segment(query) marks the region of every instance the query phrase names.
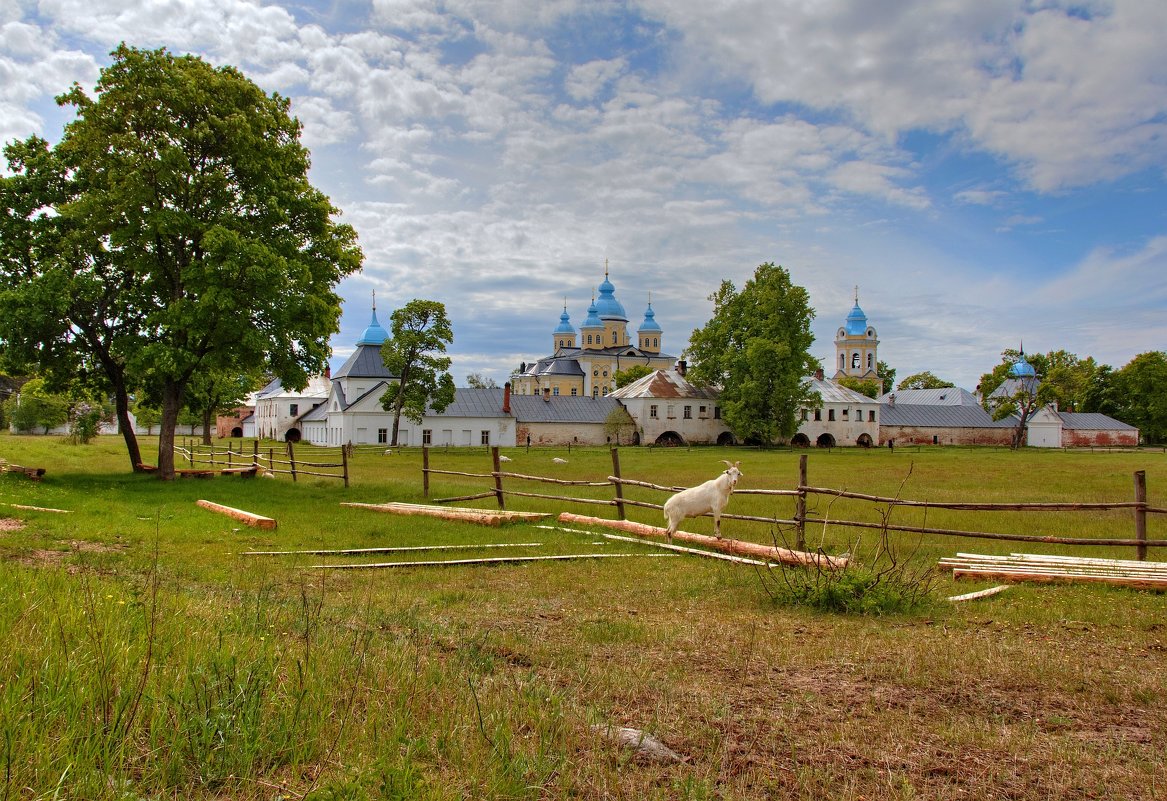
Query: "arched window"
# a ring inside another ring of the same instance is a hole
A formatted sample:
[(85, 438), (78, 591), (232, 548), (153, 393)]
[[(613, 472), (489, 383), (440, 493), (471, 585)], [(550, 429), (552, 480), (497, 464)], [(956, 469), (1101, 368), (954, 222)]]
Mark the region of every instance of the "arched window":
[(587, 344), (592, 344), (592, 336), (590, 333), (587, 337)]
[(867, 357), (867, 369), (873, 369), (874, 364), (873, 363), (874, 355), (869, 353)]
[(612, 343), (613, 345), (618, 344), (618, 334), (616, 330), (612, 330)]
[(654, 348), (659, 346), (659, 339), (655, 337), (653, 339), (653, 344)]
[(854, 352), (852, 359), (852, 368), (856, 368), (856, 369), (860, 367), (860, 355), (858, 352)]
[(839, 356), (839, 369), (844, 370), (846, 366), (845, 356), (841, 353)]

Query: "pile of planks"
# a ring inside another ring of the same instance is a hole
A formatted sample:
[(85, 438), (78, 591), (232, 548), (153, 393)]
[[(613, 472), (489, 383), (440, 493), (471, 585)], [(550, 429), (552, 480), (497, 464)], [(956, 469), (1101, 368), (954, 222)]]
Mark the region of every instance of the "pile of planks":
[(942, 569), (952, 569), (954, 580), (963, 578), (1013, 582), (1072, 583), (1098, 583), (1144, 590), (1167, 591), (1167, 563), (1159, 562), (1013, 553), (1007, 556), (958, 553), (956, 557), (947, 557), (939, 561)]

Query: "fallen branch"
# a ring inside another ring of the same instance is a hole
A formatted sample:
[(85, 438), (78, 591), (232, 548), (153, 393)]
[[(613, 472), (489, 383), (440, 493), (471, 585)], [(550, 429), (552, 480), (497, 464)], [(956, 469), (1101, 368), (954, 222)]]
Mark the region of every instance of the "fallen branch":
[(277, 526), (277, 521), (273, 519), (231, 507), (200, 499), (195, 502), (199, 506), (223, 514), (238, 520), (250, 526), (263, 529), (274, 530)]
[[(812, 565), (830, 569), (839, 569), (846, 566), (848, 560), (843, 557), (833, 557), (823, 554), (805, 552), (725, 538), (718, 538), (677, 530), (672, 538), (689, 542), (733, 554), (789, 564)], [(559, 515), (560, 522), (607, 527), (638, 535), (666, 539), (666, 529), (630, 521), (603, 519), (564, 512)]]

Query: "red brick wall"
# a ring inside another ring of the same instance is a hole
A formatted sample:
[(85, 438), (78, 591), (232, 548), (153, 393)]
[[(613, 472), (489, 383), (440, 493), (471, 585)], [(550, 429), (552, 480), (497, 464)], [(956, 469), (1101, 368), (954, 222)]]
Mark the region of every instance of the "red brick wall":
[(912, 444), (929, 445), (934, 444), (934, 436), (938, 445), (976, 445), (1011, 446), (1013, 430), (1009, 428), (922, 428), (906, 426), (888, 426), (880, 425), (880, 443), (886, 443), (889, 439), (894, 440), (895, 445), (908, 445)]
[(1062, 442), (1063, 447), (1089, 447), (1093, 446), (1102, 447), (1112, 446), (1133, 447), (1138, 446), (1138, 436), (1136, 431), (1117, 431), (1078, 429), (1069, 430), (1063, 429)]

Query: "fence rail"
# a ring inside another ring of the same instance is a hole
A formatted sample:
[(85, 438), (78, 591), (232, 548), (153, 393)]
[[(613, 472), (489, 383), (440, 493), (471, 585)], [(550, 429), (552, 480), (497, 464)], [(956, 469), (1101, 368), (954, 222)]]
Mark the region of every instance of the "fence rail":
[(194, 471), (205, 465), (209, 471), (227, 469), (250, 468), (272, 475), (289, 475), (295, 483), (300, 476), (340, 479), (348, 487), (350, 478), (349, 465), (350, 449), (346, 446), (334, 448), (321, 448), (310, 445), (312, 457), (332, 459), (328, 461), (309, 461), (298, 459), (294, 443), (286, 441), (280, 449), (273, 446), (261, 449), (259, 440), (254, 440), (249, 452), (241, 446), (237, 451), (229, 445), (224, 448), (185, 441), (183, 445), (175, 444), (176, 461), (182, 458)]
[[(1134, 500), (1089, 503), (1047, 502), (944, 502), (922, 501), (860, 493), (810, 485), (807, 478), (808, 456), (801, 455), (799, 465), (799, 482), (793, 490), (737, 489), (735, 495), (790, 496), (795, 500), (795, 514), (791, 519), (722, 513), (721, 518), (795, 527), (798, 549), (806, 550), (806, 524), (834, 526), (943, 536), (1080, 546), (1108, 546), (1135, 547), (1138, 560), (1146, 560), (1148, 547), (1167, 547), (1167, 539), (1148, 539), (1146, 525), (1148, 515), (1166, 515), (1167, 509), (1149, 506), (1146, 499), (1145, 471), (1134, 472)], [(506, 496), (551, 500), (588, 505), (615, 506), (618, 519), (626, 520), (626, 506), (662, 510), (664, 505), (624, 497), (624, 487), (633, 487), (672, 494), (685, 488), (626, 478), (621, 475), (618, 448), (611, 448), (613, 471), (604, 481), (564, 479), (502, 471), (498, 447), (491, 447), (493, 470), (486, 474), (431, 468), (429, 448), (423, 448), (423, 496), (430, 498), (430, 475), (449, 475), (493, 480), (494, 488), (470, 495), (433, 499), (436, 504), (494, 497), (500, 509), (504, 509)], [(901, 507), (906, 509), (991, 512), (1045, 513), (1058, 512), (1134, 512), (1134, 537), (1074, 537), (1022, 534), (894, 524), (890, 522), (890, 510)], [(880, 522), (840, 519), (823, 519), (808, 511), (807, 501), (813, 495), (885, 506), (888, 512)], [(503, 479), (590, 488), (612, 487), (613, 498), (589, 498), (505, 489)]]

